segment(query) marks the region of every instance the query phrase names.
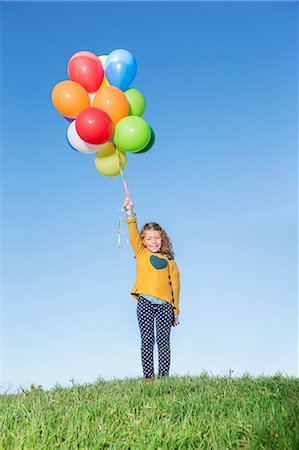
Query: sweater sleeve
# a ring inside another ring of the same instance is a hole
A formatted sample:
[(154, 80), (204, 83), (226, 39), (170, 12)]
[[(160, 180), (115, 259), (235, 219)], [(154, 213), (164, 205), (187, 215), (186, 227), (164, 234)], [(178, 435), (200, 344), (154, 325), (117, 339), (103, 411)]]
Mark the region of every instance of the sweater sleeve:
[(174, 303), (174, 314), (177, 315), (180, 313), (179, 306), (180, 286), (180, 273), (178, 268), (174, 260), (170, 260), (170, 279), (173, 293)]
[(133, 250), (136, 257), (141, 255), (145, 248), (142, 242), (139, 231), (138, 230), (136, 217), (132, 217), (134, 218), (126, 218), (126, 221), (128, 225), (129, 234), (130, 238), (130, 242)]

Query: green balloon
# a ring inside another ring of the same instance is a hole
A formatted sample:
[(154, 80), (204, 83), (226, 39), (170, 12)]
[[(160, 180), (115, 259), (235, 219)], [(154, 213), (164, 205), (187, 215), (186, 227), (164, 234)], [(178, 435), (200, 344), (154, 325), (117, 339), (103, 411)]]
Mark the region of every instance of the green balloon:
[(146, 106), (146, 102), (144, 97), (142, 93), (138, 90), (134, 88), (127, 89), (124, 93), (127, 99), (129, 106), (129, 115), (140, 116), (142, 116)]
[(148, 143), (150, 139), (151, 135), (151, 131), (149, 126), (145, 120), (140, 117), (136, 116), (127, 116), (119, 121), (115, 126), (114, 135), (114, 143), (117, 148), (123, 151), (128, 152), (135, 152), (143, 149)]
[(155, 141), (155, 134), (152, 128), (150, 127), (151, 132), (151, 136), (149, 141), (147, 145), (141, 150), (133, 153), (135, 154), (139, 154), (144, 153), (150, 150), (152, 147)]

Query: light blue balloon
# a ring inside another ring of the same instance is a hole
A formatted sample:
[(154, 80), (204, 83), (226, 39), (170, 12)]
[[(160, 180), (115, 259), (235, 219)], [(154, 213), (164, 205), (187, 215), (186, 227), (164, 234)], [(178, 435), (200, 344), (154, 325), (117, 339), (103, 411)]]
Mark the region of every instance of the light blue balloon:
[(130, 86), (136, 75), (137, 71), (137, 65), (136, 61), (134, 57), (131, 53), (126, 50), (122, 49), (118, 49), (111, 52), (108, 56), (106, 60), (105, 67), (105, 71), (106, 77), (110, 85), (115, 86), (124, 91)]

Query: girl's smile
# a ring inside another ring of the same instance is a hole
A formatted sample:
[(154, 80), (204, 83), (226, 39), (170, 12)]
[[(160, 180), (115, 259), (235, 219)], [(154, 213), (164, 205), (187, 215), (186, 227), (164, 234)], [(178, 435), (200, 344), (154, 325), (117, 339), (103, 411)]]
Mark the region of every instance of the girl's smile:
[(160, 232), (155, 230), (146, 230), (145, 235), (143, 241), (143, 243), (149, 251), (156, 253), (157, 251), (158, 253), (162, 246), (162, 237)]

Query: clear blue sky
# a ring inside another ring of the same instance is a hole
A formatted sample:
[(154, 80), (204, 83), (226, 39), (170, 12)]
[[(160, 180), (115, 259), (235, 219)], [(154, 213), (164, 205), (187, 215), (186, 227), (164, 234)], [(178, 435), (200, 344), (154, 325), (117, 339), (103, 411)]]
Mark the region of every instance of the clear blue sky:
[(128, 244), (117, 252), (116, 222), (124, 194), (120, 177), (107, 178), (96, 172), (93, 155), (79, 154), (70, 148), (65, 139), (67, 124), (52, 106), (50, 97), (53, 86), (67, 77), (66, 67), (69, 58), (77, 51), (88, 50), (100, 55), (122, 47), (134, 54), (138, 65), (138, 73), (133, 85), (144, 93), (148, 104), (144, 116), (155, 131), (157, 141), (150, 152), (140, 155), (129, 154), (125, 175), (138, 215), (139, 226), (151, 219), (161, 223), (171, 237), (181, 275), (181, 324), (171, 330), (172, 353), (171, 374), (198, 374), (204, 370), (214, 374), (272, 374), (278, 371), (291, 375), (298, 375), (297, 230), (297, 66), (297, 4), (292, 2), (148, 3), (2, 2), (3, 45), (2, 50), (2, 236), (3, 276), (1, 384), (6, 389), (14, 390), (34, 383), (50, 389), (56, 383), (67, 386), (71, 379), (81, 383), (104, 379), (141, 376), (140, 340), (136, 314), (136, 300), (128, 294), (135, 281), (135, 260)]

